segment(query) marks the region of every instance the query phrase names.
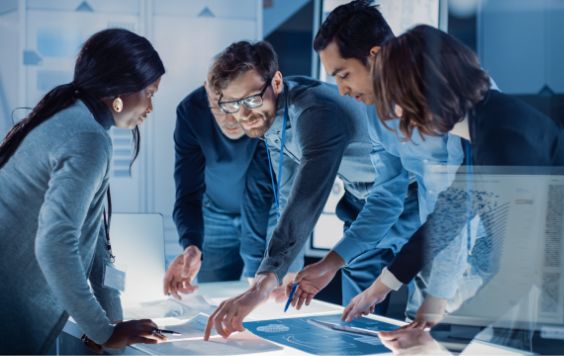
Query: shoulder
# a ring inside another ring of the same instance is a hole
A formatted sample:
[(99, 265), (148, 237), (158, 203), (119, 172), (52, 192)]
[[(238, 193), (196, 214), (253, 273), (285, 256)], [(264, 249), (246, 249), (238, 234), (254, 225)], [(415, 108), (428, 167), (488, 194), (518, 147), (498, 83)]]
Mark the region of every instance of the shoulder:
[(481, 154), (483, 164), (494, 165), (550, 165), (550, 151), (563, 131), (557, 122), (523, 102), (510, 96), (492, 90), (483, 104), (478, 106), (471, 118), (471, 126), (472, 140)]
[(209, 107), (207, 96), (204, 88), (205, 87), (201, 86), (196, 89), (189, 94), (179, 103), (178, 108), (183, 108), (188, 109), (195, 108), (200, 109)]
[(289, 103), (300, 116), (317, 117), (326, 125), (330, 124), (340, 126), (354, 123), (355, 121), (367, 119), (366, 105), (355, 102), (352, 98), (340, 95), (336, 86), (306, 77), (295, 76), (287, 78), (288, 88)]
[[(69, 145), (78, 141), (81, 142), (81, 146), (100, 146), (110, 150), (112, 145), (111, 137), (108, 132), (96, 119), (83, 102), (77, 101), (76, 103), (65, 109), (58, 112), (54, 115), (38, 128), (42, 128), (44, 139), (56, 140)], [(90, 142), (82, 142), (87, 138)]]
[(524, 133), (535, 131), (543, 131), (550, 127), (554, 127), (558, 124), (552, 119), (531, 106), (520, 100), (509, 95), (494, 90), (490, 90), (485, 100), (476, 107), (474, 116), (476, 128), (486, 131), (492, 130), (494, 131), (507, 130)]
[[(89, 127), (89, 125), (85, 125), (81, 127), (75, 127), (69, 126), (65, 131), (52, 132), (50, 148), (47, 156), (49, 161), (49, 165), (55, 169), (67, 165), (73, 168), (83, 176), (97, 176), (101, 172), (106, 172), (109, 167), (112, 156), (112, 141), (108, 134), (92, 117), (90, 121), (93, 121), (99, 127)], [(51, 133), (47, 132), (45, 134), (49, 135)]]
[[(177, 107), (177, 125), (181, 125), (193, 128), (195, 128), (208, 125), (211, 121), (212, 117), (204, 87), (202, 86), (192, 92), (181, 101)], [(209, 120), (203, 120), (204, 116)]]

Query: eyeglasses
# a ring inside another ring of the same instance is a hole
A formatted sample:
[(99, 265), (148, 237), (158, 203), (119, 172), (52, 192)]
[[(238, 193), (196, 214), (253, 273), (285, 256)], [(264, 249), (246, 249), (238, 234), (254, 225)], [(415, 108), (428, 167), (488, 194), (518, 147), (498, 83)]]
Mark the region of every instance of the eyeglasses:
[(237, 113), (242, 105), (250, 109), (255, 109), (261, 107), (263, 104), (263, 97), (271, 82), (271, 79), (268, 79), (265, 84), (260, 93), (254, 95), (248, 96), (238, 100), (225, 101), (221, 102), (222, 94), (218, 100), (218, 105), (223, 112), (231, 114)]

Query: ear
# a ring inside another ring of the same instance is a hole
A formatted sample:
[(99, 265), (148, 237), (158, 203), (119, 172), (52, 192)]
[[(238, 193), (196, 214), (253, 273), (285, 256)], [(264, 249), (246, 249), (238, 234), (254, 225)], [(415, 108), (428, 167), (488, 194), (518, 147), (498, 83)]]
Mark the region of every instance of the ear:
[(379, 46), (375, 46), (370, 49), (369, 56), (369, 57), (372, 61), (378, 53), (381, 47)]
[(279, 95), (283, 90), (283, 77), (281, 72), (279, 71), (277, 71), (274, 75), (272, 80), (272, 84), (273, 90), (276, 95)]

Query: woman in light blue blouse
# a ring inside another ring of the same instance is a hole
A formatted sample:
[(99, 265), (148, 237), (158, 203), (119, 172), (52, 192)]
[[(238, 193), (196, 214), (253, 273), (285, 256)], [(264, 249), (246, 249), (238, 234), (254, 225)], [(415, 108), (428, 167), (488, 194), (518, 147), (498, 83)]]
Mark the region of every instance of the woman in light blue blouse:
[(0, 354), (30, 353), (48, 353), (70, 315), (89, 339), (98, 344), (111, 348), (122, 347), (132, 343), (156, 343), (162, 338), (154, 333), (156, 326), (150, 319), (119, 322), (121, 309), (116, 314), (100, 296), (101, 275), (90, 271), (105, 271), (99, 265), (109, 260), (111, 252), (103, 217), (105, 197), (107, 193), (112, 146), (107, 130), (112, 126), (133, 129), (136, 157), (139, 146), (138, 127), (152, 110), (152, 98), (165, 71), (159, 56), (147, 39), (123, 29), (108, 29), (95, 34), (86, 41), (77, 57), (73, 82), (56, 87), (46, 94), (25, 119), (13, 127), (0, 146), (0, 328), (3, 340), (0, 344)]

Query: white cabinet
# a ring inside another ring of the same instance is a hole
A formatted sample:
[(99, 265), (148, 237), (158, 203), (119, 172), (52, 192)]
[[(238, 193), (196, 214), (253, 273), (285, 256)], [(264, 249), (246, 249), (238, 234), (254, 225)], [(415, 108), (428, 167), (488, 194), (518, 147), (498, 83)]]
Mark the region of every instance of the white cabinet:
[[(126, 0), (118, 2), (110, 0), (65, 0), (61, 1), (21, 0), (19, 4), (20, 19), (19, 34), (22, 40), (21, 51), (20, 83), (23, 88), (20, 94), (20, 105), (32, 107), (53, 87), (72, 81), (75, 61), (79, 50), (86, 39), (96, 32), (111, 27), (126, 28), (142, 35), (146, 32), (144, 28), (145, 21), (142, 10), (146, 3), (142, 0)], [(111, 179), (111, 186), (114, 211), (123, 211), (138, 212), (143, 211), (144, 178), (143, 161), (148, 157), (142, 152), (130, 173), (129, 166), (132, 154), (131, 144), (132, 140), (130, 131), (112, 128), (110, 132), (114, 145)]]
[(165, 0), (161, 2), (156, 1), (152, 18), (152, 40), (165, 65), (166, 73), (161, 82), (159, 91), (154, 100), (154, 112), (144, 128), (144, 137), (150, 140), (146, 148), (152, 158), (148, 161), (147, 170), (148, 184), (146, 188), (149, 211), (158, 212), (164, 215), (165, 237), (167, 244), (167, 255), (172, 250), (178, 250), (177, 235), (175, 226), (172, 220), (172, 212), (175, 200), (174, 171), (174, 146), (173, 135), (176, 118), (176, 107), (184, 97), (204, 83), (209, 66), (213, 57), (233, 42), (241, 40), (255, 41), (261, 38), (262, 25), (260, 19), (261, 1), (254, 0), (234, 1), (226, 0), (204, 1)]
[(2, 0), (0, 7), (0, 43), (2, 50), (0, 54), (0, 114), (4, 116), (0, 122), (0, 130), (3, 135), (11, 125), (7, 116), (17, 106), (33, 107), (46, 92), (55, 86), (72, 81), (75, 60), (82, 43), (95, 32), (110, 27), (126, 28), (149, 38), (161, 56), (167, 72), (163, 78), (154, 103), (154, 111), (141, 130), (141, 153), (130, 174), (128, 169), (131, 155), (131, 136), (129, 130), (111, 130), (114, 146), (111, 183), (114, 212), (143, 212), (160, 213), (164, 216), (166, 238), (169, 249), (177, 246), (176, 230), (171, 218), (175, 193), (173, 174), (174, 164), (174, 147), (173, 136), (176, 107), (182, 98), (203, 83), (212, 57), (234, 41), (243, 40), (255, 41), (262, 38), (262, 0), (256, 0), (10, 0)]

